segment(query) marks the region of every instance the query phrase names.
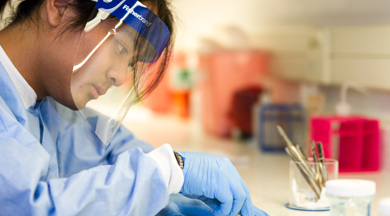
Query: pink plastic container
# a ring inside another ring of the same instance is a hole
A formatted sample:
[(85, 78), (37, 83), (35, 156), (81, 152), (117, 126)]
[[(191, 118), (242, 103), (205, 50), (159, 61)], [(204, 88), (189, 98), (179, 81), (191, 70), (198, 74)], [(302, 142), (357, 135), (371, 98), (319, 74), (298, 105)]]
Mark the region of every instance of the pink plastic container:
[(264, 74), (268, 72), (268, 65), (269, 55), (265, 52), (254, 50), (225, 50), (223, 51), (217, 51), (210, 53), (200, 54), (199, 63), (200, 82), (198, 83), (201, 91), (202, 101), (202, 120), (205, 130), (219, 136), (226, 137), (230, 135), (232, 128), (229, 117), (229, 112), (231, 109), (232, 100), (235, 93), (247, 87), (254, 86), (261, 87)]
[(311, 140), (323, 143), (324, 153), (326, 158), (333, 158), (339, 160), (339, 172), (353, 172), (376, 171), (380, 169), (380, 138), (379, 121), (356, 116), (341, 117), (337, 116), (332, 116), (322, 117), (312, 117), (310, 120), (311, 136)]

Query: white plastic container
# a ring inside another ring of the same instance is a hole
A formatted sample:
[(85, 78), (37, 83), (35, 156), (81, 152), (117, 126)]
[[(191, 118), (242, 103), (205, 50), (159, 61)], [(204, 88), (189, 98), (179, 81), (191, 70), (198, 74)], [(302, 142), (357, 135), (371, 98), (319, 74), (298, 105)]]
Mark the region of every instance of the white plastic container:
[(386, 198), (384, 198), (379, 201), (379, 212), (380, 216), (390, 216), (390, 197)]
[(330, 216), (370, 216), (370, 210), (371, 202), (374, 198), (376, 193), (376, 186), (375, 182), (371, 181), (364, 180), (344, 179), (338, 180), (331, 180), (326, 183), (326, 193), (328, 198), (330, 202)]

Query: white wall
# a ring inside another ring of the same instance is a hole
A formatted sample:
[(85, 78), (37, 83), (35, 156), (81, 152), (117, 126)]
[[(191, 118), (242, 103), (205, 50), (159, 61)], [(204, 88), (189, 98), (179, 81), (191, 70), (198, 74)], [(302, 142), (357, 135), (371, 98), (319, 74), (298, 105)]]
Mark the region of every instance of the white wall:
[(389, 23), (390, 17), (390, 0), (283, 0), (244, 0), (240, 1), (234, 0), (173, 0), (173, 4), (176, 8), (176, 14), (179, 20), (178, 25), (180, 32), (178, 35), (178, 45), (184, 47), (196, 47), (199, 36), (214, 36), (218, 37), (219, 30), (224, 26), (230, 26), (235, 25), (240, 27), (249, 34), (252, 34), (262, 30), (265, 26), (282, 25), (326, 25), (371, 24), (380, 24)]
[[(177, 39), (177, 43), (180, 48), (189, 49), (196, 49), (199, 45), (199, 38), (206, 37), (212, 38), (223, 41), (222, 29), (227, 26), (237, 26), (251, 36), (260, 34), (266, 30), (276, 26), (313, 26), (321, 28), (325, 26), (386, 24), (390, 23), (390, 0), (270, 0), (215, 0), (211, 1), (199, 0), (173, 0), (173, 4), (176, 8), (176, 14), (179, 20), (178, 23), (179, 31)], [(389, 91), (373, 90), (370, 96), (364, 96), (352, 91), (349, 99), (353, 108), (353, 112), (383, 119), (383, 123), (390, 123), (390, 96)], [(339, 99), (339, 86), (323, 86), (322, 89), (327, 97), (325, 112), (330, 113), (334, 112), (334, 106)], [(265, 41), (252, 41), (255, 47)], [(345, 72), (354, 75), (350, 70)], [(298, 81), (295, 85), (299, 86)], [(252, 39), (257, 37), (249, 37)]]

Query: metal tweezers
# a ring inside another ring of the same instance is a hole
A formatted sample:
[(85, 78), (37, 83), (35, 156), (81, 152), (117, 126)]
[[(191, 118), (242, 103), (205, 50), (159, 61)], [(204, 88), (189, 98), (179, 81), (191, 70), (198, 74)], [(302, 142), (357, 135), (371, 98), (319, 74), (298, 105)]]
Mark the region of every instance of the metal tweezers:
[(283, 129), (278, 125), (277, 128), (278, 131), (288, 145), (285, 149), (287, 153), (295, 163), (300, 172), (310, 187), (316, 195), (317, 199), (320, 199), (320, 195), (323, 187), (325, 187), (325, 183), (328, 179), (328, 175), (327, 170), (325, 165), (325, 161), (322, 143), (317, 143), (317, 148), (319, 153), (317, 156), (317, 153), (314, 141), (310, 142), (311, 152), (313, 156), (314, 168), (311, 166), (309, 160), (303, 152), (299, 145), (294, 146), (294, 145), (288, 137)]

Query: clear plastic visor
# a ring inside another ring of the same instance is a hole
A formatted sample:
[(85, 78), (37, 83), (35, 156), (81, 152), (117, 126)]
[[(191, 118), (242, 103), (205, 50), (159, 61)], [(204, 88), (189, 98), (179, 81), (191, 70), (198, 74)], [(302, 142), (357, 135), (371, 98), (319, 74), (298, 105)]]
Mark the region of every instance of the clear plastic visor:
[[(105, 146), (107, 146), (122, 122), (131, 106), (137, 101), (142, 94), (148, 83), (152, 83), (159, 75), (154, 68), (157, 61), (160, 56), (161, 52), (156, 51), (156, 47), (147, 39), (147, 35), (152, 34), (156, 37), (161, 36), (161, 40), (166, 40), (166, 36), (157, 32), (158, 28), (151, 29), (141, 25), (137, 25), (142, 29), (135, 29), (124, 21), (129, 16), (133, 16), (144, 24), (140, 18), (130, 12), (121, 19), (111, 16), (102, 21), (91, 30), (84, 32), (81, 39), (74, 66), (71, 82), (71, 92), (75, 106), (98, 136)], [(148, 16), (143, 19), (148, 23)], [(100, 111), (95, 111), (97, 107)]]

